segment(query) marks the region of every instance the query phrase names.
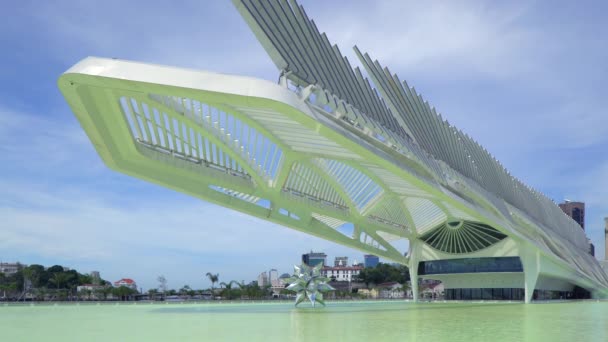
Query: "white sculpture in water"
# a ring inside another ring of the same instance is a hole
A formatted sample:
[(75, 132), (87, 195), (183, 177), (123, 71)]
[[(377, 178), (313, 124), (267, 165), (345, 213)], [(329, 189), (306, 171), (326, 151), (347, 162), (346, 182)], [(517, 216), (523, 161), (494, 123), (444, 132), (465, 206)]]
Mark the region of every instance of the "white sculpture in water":
[(311, 267), (303, 263), (301, 266), (294, 266), (294, 275), (286, 280), (291, 284), (286, 288), (297, 293), (295, 304), (296, 306), (307, 298), (309, 299), (313, 307), (315, 307), (315, 303), (317, 302), (324, 306), (323, 293), (324, 292), (336, 290), (328, 284), (329, 278), (322, 276), (320, 272), (324, 264), (319, 264), (314, 267)]

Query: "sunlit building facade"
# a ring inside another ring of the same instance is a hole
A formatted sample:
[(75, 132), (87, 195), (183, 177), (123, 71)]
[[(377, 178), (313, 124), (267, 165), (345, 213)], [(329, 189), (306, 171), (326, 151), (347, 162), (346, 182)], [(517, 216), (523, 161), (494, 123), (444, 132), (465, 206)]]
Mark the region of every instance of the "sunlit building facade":
[(585, 202), (566, 201), (559, 204), (560, 209), (580, 225), (583, 230), (585, 229)]

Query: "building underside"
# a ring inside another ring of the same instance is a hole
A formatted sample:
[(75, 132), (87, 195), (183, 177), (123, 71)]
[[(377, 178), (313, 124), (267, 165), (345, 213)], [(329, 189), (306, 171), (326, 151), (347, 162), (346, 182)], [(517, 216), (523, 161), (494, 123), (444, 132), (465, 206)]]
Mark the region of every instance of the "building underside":
[[(449, 299), (525, 299), (554, 297), (587, 291), (594, 296), (607, 296), (608, 277), (588, 251), (588, 242), (583, 230), (549, 199), (512, 176), (493, 156), (471, 138), (444, 120), (411, 86), (354, 47), (370, 81), (341, 54), (295, 1), (232, 1), (281, 72), (278, 84), (251, 78), (110, 59), (85, 58), (61, 76), (58, 85), (100, 156), (110, 168), (208, 201), (409, 266), (412, 279), (423, 278), (443, 280)], [(407, 252), (397, 247), (404, 238), (410, 244)]]

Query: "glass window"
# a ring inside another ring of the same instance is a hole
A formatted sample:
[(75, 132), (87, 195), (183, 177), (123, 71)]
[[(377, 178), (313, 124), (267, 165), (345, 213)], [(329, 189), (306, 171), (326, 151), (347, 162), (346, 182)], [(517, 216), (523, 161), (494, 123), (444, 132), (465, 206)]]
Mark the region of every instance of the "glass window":
[(482, 291), (482, 297), (481, 299), (487, 300), (491, 300), (492, 298), (492, 289), (484, 288), (480, 290)]
[(477, 258), (455, 259), (449, 259), (429, 261), (423, 261), (419, 263), (418, 270), (419, 275), (437, 274), (458, 273), (498, 272), (523, 272), (523, 267), (519, 258), (520, 257), (497, 257), (493, 258)]
[(472, 295), (471, 293), (472, 299), (480, 299), (482, 298), (481, 293), (481, 289), (477, 288), (473, 289), (472, 290)]
[[(459, 288), (457, 289), (446, 289), (445, 294), (445, 298), (449, 300), (524, 300), (524, 289), (518, 288)], [(560, 293), (551, 291), (553, 296), (559, 296)]]

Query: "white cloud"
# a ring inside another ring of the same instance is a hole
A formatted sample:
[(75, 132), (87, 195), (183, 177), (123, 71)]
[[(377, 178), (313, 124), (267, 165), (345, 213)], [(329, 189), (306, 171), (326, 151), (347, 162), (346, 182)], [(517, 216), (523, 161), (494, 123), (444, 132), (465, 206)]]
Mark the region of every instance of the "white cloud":
[(78, 160), (85, 162), (94, 158), (91, 154), (94, 150), (84, 132), (74, 118), (52, 115), (52, 109), (40, 116), (13, 110), (0, 105), (0, 148), (5, 167), (27, 167), (31, 170), (36, 169), (50, 170), (54, 167), (63, 166)]
[(276, 79), (277, 72), (272, 63), (229, 1), (184, 1), (178, 5), (170, 3), (159, 3), (151, 6), (149, 2), (108, 0), (100, 7), (98, 3), (85, 1), (35, 4), (36, 8), (27, 14), (36, 33), (49, 42), (48, 47), (52, 59), (63, 63), (72, 64), (89, 55), (136, 60), (154, 63), (196, 68), (217, 72), (236, 73)]
[(529, 61), (523, 52), (533, 48), (540, 38), (539, 33), (529, 27), (518, 25), (518, 20), (526, 14), (528, 4), (520, 3), (491, 3), (476, 1), (441, 2), (437, 1), (422, 2), (416, 1), (379, 1), (372, 4), (364, 3), (359, 6), (340, 6), (339, 11), (327, 11), (324, 6), (310, 6), (308, 15), (314, 17), (320, 30), (328, 33), (329, 39), (343, 47), (343, 53), (351, 56), (350, 47), (356, 45), (394, 70), (434, 76), (444, 75), (447, 71), (450, 75), (470, 76), (472, 74), (483, 74), (495, 77), (507, 77), (514, 72), (522, 72), (529, 68)]

